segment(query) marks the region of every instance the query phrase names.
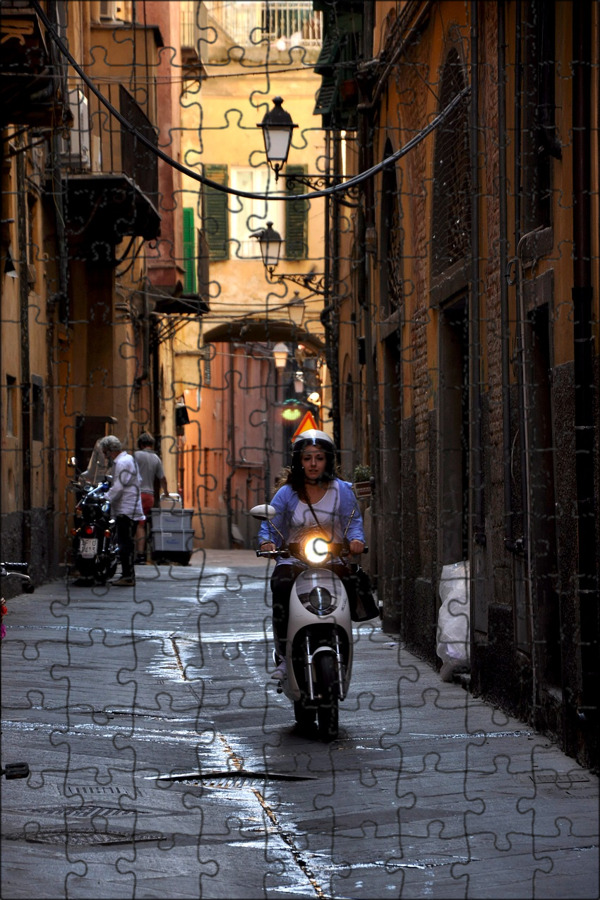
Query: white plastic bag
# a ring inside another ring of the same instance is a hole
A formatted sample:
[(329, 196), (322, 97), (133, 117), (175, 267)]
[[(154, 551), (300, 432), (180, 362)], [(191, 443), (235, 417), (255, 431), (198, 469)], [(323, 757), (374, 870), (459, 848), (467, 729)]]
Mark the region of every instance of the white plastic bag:
[(463, 561), (443, 566), (439, 587), (439, 593), (442, 603), (438, 614), (437, 637), (437, 655), (444, 661), (440, 673), (442, 681), (451, 681), (453, 673), (457, 668), (468, 667), (470, 659), (470, 612), (469, 589), (469, 561)]

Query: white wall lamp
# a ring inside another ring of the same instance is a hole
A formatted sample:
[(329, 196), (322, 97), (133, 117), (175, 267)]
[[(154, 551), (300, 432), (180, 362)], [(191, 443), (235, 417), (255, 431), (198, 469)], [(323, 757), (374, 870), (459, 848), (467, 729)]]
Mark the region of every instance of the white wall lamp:
[(15, 266), (11, 252), (10, 247), (7, 250), (7, 254), (5, 259), (4, 270), (4, 274), (9, 277), (16, 279), (18, 276), (18, 272)]
[(276, 369), (285, 369), (289, 352), (285, 343), (279, 342), (274, 345), (272, 353)]
[(273, 228), (273, 222), (267, 222), (267, 227), (250, 235), (258, 241), (262, 260), (266, 270), (268, 283), (282, 283), (289, 281), (302, 286), (312, 294), (324, 296), (328, 293), (325, 286), (326, 278), (325, 273), (292, 273), (278, 274), (273, 282), (275, 270), (279, 262), (283, 240), (280, 234)]

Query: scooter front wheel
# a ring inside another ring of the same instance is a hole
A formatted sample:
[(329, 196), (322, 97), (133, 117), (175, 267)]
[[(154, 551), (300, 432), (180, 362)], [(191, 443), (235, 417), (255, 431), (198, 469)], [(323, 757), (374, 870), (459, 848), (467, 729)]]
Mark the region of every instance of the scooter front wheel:
[(299, 729), (303, 731), (311, 731), (315, 724), (316, 710), (315, 706), (308, 708), (302, 700), (294, 702), (294, 709), (295, 719)]
[(338, 695), (339, 697), (337, 666), (334, 657), (329, 653), (321, 652), (314, 657), (314, 665), (317, 685), (320, 693), (320, 698), (317, 708), (317, 717), (319, 737), (324, 741), (330, 741), (336, 739), (338, 735)]

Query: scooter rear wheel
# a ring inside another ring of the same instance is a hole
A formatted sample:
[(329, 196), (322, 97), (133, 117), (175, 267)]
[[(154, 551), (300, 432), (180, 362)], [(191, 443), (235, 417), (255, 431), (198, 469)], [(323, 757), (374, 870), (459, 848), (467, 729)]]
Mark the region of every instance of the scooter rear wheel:
[(326, 742), (337, 739), (339, 723), (338, 707), (338, 685), (337, 668), (335, 660), (331, 654), (323, 652), (315, 656), (314, 663), (316, 680), (321, 696), (317, 709), (317, 717), (319, 737)]

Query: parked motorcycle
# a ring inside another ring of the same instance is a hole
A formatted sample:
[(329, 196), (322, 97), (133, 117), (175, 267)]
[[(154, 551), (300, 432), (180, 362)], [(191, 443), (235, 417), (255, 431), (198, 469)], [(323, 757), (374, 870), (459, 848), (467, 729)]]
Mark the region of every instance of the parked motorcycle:
[(95, 486), (89, 484), (77, 485), (76, 490), (80, 493), (74, 515), (73, 540), (72, 544), (75, 566), (82, 578), (102, 585), (115, 575), (119, 557), (115, 518), (111, 514), (110, 504), (106, 496), (107, 481)]
[[(22, 588), (25, 593), (33, 593), (35, 587), (28, 573), (28, 563), (16, 562), (0, 562), (0, 577), (2, 580), (11, 576), (16, 577), (21, 582)], [(0, 766), (0, 776), (4, 777), (8, 780), (23, 778), (27, 777), (30, 773), (28, 762), (18, 762), (16, 763), (8, 763), (4, 766)], [(5, 603), (4, 598), (1, 599), (1, 619), (8, 613)], [(4, 639), (6, 632), (5, 624), (1, 622), (0, 638)]]
[[(292, 556), (304, 565), (305, 569), (297, 575), (291, 590), (286, 648), (287, 673), (278, 690), (293, 702), (295, 718), (299, 727), (308, 731), (313, 729), (316, 721), (319, 737), (325, 741), (335, 740), (338, 734), (339, 709), (338, 703), (346, 698), (349, 690), (353, 658), (353, 635), (350, 602), (343, 582), (330, 566), (336, 557), (346, 559), (349, 555), (347, 545), (327, 542), (319, 530), (306, 536), (302, 544), (283, 545), (275, 551), (256, 551), (259, 557), (275, 559)], [(271, 521), (276, 514), (275, 508), (267, 503), (252, 508), (249, 513), (256, 519)], [(284, 538), (271, 522), (271, 527)]]

